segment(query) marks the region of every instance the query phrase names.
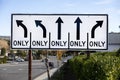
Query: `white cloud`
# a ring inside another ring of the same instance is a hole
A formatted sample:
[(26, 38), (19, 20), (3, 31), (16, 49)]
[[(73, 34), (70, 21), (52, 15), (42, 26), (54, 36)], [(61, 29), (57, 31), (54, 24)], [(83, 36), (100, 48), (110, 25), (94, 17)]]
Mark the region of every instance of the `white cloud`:
[(100, 0), (102, 1), (95, 2), (95, 4), (100, 5), (109, 4), (113, 2), (115, 0)]

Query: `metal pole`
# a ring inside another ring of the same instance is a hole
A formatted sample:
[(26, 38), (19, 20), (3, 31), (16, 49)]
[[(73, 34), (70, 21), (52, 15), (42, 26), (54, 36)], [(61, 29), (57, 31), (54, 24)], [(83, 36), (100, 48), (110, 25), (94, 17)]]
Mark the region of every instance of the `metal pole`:
[(88, 49), (87, 54), (87, 59), (91, 58), (90, 57), (90, 51)]
[(28, 73), (28, 80), (32, 80), (32, 50), (29, 50), (28, 55), (29, 55), (28, 62), (29, 60), (28, 65), (28, 70), (29, 68)]
[(47, 69), (48, 80), (50, 80), (49, 68), (48, 62), (48, 58), (47, 51), (46, 52), (46, 58), (45, 62)]
[(90, 53), (88, 45), (89, 39), (89, 34), (87, 32), (87, 59), (91, 58), (90, 57)]

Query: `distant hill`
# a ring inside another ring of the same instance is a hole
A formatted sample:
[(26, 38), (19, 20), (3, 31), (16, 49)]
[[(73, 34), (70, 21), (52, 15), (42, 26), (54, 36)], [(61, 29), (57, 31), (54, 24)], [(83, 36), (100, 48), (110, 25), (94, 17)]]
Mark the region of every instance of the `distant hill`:
[(9, 39), (10, 41), (10, 37), (8, 36), (0, 36), (0, 50), (2, 48), (6, 48), (8, 51), (10, 48), (10, 46), (8, 44)]

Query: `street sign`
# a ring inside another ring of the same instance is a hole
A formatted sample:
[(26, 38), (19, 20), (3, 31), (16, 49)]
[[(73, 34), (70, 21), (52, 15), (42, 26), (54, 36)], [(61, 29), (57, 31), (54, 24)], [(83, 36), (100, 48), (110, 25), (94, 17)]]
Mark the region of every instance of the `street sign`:
[(108, 34), (108, 15), (106, 14), (12, 14), (11, 17), (11, 48), (14, 49), (80, 49), (87, 50), (85, 49), (94, 50), (107, 49), (108, 47), (108, 38), (107, 40)]

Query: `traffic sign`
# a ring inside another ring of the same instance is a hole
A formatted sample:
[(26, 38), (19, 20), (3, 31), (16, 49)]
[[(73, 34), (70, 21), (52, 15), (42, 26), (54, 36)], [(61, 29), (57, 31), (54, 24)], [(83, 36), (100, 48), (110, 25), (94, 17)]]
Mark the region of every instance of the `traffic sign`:
[(82, 49), (86, 50), (87, 49), (92, 50), (107, 49), (108, 47), (108, 38), (107, 40), (108, 34), (108, 15), (106, 14), (12, 14), (11, 17), (11, 48), (14, 49)]

